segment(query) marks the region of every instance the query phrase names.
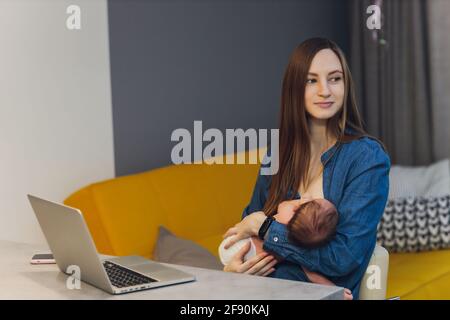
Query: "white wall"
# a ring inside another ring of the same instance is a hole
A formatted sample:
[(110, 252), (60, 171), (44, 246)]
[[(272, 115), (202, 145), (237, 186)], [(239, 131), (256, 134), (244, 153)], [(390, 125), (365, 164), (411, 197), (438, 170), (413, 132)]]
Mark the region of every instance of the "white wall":
[[(89, 183), (114, 176), (114, 163), (109, 62), (107, 7), (106, 0), (67, 1), (63, 0), (0, 0), (0, 239), (34, 243), (46, 243), (25, 195), (31, 193), (57, 201), (61, 201), (72, 192)], [(71, 3), (81, 6), (81, 30), (71, 31), (66, 28), (67, 8)]]

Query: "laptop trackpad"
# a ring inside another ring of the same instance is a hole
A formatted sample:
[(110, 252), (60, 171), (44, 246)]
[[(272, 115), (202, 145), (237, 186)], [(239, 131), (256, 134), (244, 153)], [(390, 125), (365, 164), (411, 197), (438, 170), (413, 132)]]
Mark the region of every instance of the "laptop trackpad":
[(192, 277), (191, 275), (179, 270), (169, 267), (163, 265), (159, 263), (137, 256), (129, 256), (125, 257), (121, 257), (112, 259), (107, 259), (128, 268), (148, 276), (156, 280), (161, 281), (167, 281), (179, 279), (181, 278)]
[(171, 267), (164, 266), (160, 264), (155, 263), (146, 264), (142, 264), (137, 266), (133, 266), (132, 269), (150, 277), (151, 278), (160, 281), (191, 281), (195, 279), (192, 275), (176, 269)]

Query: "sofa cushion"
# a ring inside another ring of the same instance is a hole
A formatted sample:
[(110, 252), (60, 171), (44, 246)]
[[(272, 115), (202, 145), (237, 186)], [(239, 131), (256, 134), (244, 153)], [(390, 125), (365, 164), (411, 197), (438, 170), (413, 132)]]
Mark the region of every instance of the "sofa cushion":
[(417, 197), (421, 196), (428, 197), (435, 197), (450, 194), (450, 163), (449, 159), (445, 159), (428, 166), (403, 166), (395, 165), (391, 167), (389, 177), (390, 175), (389, 198)]
[(414, 252), (450, 248), (450, 195), (439, 197), (431, 197), (405, 198), (389, 199), (382, 218), (378, 226), (377, 240), (380, 245), (384, 247), (390, 252)]
[(196, 240), (195, 242), (205, 248), (212, 254), (219, 259), (219, 255), (218, 250), (219, 246), (223, 239), (223, 234), (224, 234), (226, 230), (223, 232), (200, 239)]
[(387, 292), (387, 297), (400, 296), (401, 300), (418, 299), (450, 299), (450, 292), (449, 288), (450, 280), (450, 250), (440, 250), (438, 251), (433, 251), (417, 253), (398, 253), (390, 255)]
[(222, 270), (223, 266), (218, 259), (207, 250), (201, 246), (198, 245), (192, 241), (177, 237), (163, 226), (159, 226), (159, 234), (153, 255), (154, 260), (162, 262), (205, 268), (218, 270)]

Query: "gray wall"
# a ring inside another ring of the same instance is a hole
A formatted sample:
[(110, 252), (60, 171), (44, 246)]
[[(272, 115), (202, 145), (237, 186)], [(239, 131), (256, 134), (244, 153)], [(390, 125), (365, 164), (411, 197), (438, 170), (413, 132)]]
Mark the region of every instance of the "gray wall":
[(175, 142), (170, 142), (171, 132), (177, 128), (186, 128), (193, 133), (193, 120), (203, 120), (203, 130), (214, 127), (223, 130), (227, 128), (276, 128), (282, 77), (290, 53), (297, 44), (310, 37), (321, 36), (334, 40), (348, 53), (346, 1), (327, 0), (279, 1), (202, 1), (198, 0), (170, 1), (141, 1), (109, 0), (109, 26), (115, 159), (116, 174), (120, 176), (171, 164), (170, 154)]

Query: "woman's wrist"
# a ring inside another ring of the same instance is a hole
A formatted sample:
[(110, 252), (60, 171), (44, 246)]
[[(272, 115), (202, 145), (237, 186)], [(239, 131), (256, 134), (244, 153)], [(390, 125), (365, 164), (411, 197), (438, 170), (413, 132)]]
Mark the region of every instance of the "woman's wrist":
[(252, 235), (257, 236), (258, 236), (258, 234), (259, 230), (267, 217), (264, 212), (260, 211), (254, 213), (255, 217), (255, 221), (253, 230), (252, 231)]

